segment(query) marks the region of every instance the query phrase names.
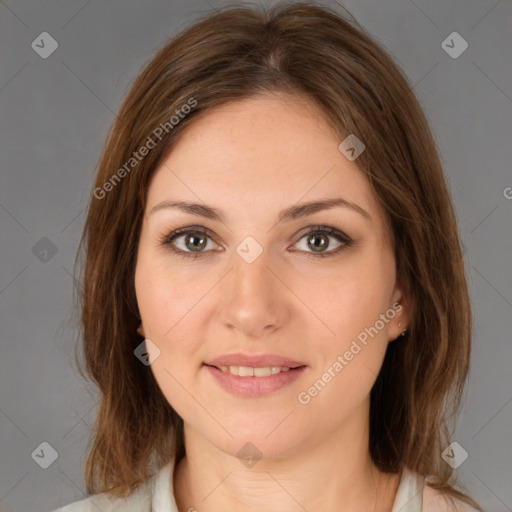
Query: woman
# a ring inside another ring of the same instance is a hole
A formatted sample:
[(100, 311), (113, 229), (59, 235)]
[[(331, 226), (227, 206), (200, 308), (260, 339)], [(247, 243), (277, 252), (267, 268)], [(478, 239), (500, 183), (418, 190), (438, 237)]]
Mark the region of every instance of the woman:
[(99, 386), (101, 400), (86, 469), (88, 498), (59, 510), (66, 512), (101, 510), (169, 512), (235, 510), (300, 510), (400, 512), (470, 511), (481, 508), (454, 485), (454, 472), (441, 455), (451, 442), (449, 421), (458, 407), (469, 364), (472, 319), (456, 219), (428, 123), (402, 72), (370, 36), (329, 9), (303, 3), (278, 5), (266, 13), (246, 8), (225, 9), (193, 25), (160, 50), (136, 80), (113, 125), (99, 166), (82, 240), (85, 251), (82, 304), (83, 348), (87, 373)]

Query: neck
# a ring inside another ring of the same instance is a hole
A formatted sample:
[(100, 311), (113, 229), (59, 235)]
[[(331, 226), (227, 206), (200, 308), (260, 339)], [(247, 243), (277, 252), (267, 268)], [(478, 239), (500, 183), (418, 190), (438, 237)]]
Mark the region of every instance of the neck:
[(219, 449), (196, 430), (185, 422), (185, 443), (186, 455), (177, 466), (174, 478), (174, 491), (179, 512), (193, 511), (210, 512), (221, 510), (236, 510), (242, 512), (297, 510), (322, 510), (326, 512), (353, 512), (362, 510), (380, 512), (390, 512), (398, 484), (398, 475), (383, 473), (373, 464), (369, 452), (368, 441), (369, 437), (368, 422), (355, 421), (353, 425), (345, 425), (320, 441), (310, 444), (304, 443), (300, 450), (296, 450), (285, 457), (262, 458), (249, 467), (236, 456)]

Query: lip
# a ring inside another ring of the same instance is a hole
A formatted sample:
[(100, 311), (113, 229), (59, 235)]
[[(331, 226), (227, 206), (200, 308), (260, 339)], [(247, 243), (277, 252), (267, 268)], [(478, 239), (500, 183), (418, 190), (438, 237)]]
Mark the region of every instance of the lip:
[[(214, 366), (218, 368), (222, 366), (231, 366), (260, 367), (288, 367), (292, 369), (304, 366), (308, 366), (305, 363), (296, 361), (291, 359), (272, 354), (252, 355), (238, 353), (233, 354), (227, 354), (206, 362), (204, 364), (208, 366)], [(267, 377), (257, 377), (263, 379)], [(244, 377), (245, 380), (250, 377)]]
[[(238, 376), (221, 370), (215, 366), (205, 365), (204, 367), (215, 379), (222, 388), (233, 395), (240, 397), (256, 397), (272, 393), (290, 384), (299, 378), (302, 373), (307, 369), (307, 366), (294, 367), (287, 371), (264, 377), (257, 377), (253, 376), (245, 377)], [(287, 366), (279, 364), (273, 366)]]

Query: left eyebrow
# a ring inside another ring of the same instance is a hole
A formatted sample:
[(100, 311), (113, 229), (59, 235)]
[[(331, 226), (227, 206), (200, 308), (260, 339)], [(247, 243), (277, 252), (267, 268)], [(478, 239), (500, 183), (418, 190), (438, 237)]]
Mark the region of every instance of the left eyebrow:
[(363, 208), (355, 203), (354, 203), (342, 198), (331, 198), (333, 199), (328, 199), (299, 204), (300, 205), (295, 205), (284, 210), (279, 214), (279, 222), (289, 222), (305, 216), (311, 215), (319, 211), (336, 207), (343, 207), (348, 208), (362, 215), (367, 220), (371, 222), (372, 218), (370, 214)]
[[(373, 217), (362, 207), (354, 203), (342, 198), (333, 198), (331, 199), (319, 200), (292, 206), (280, 212), (278, 218), (280, 222), (290, 222), (299, 218), (311, 215), (320, 211), (337, 207), (343, 207), (348, 208), (360, 214), (367, 220), (371, 222)], [(200, 216), (216, 221), (225, 223), (225, 216), (217, 209), (207, 205), (182, 201), (163, 201), (154, 206), (150, 211), (149, 215), (163, 209), (177, 209), (193, 215)]]

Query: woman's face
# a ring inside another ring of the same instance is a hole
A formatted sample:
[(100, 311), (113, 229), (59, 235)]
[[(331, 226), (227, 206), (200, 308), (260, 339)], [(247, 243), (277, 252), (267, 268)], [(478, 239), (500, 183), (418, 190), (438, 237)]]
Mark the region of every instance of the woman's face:
[[(339, 139), (312, 104), (290, 96), (245, 99), (219, 107), (194, 121), (156, 171), (150, 184), (138, 250), (135, 285), (142, 322), (139, 331), (146, 339), (153, 373), (165, 397), (190, 428), (223, 451), (235, 455), (249, 441), (266, 457), (280, 457), (325, 441), (343, 431), (348, 436), (362, 433), (368, 417), (369, 394), (381, 366), (388, 343), (400, 335), (407, 323), (406, 308), (396, 304), (403, 299), (396, 283), (394, 254), (381, 211), (361, 170), (338, 149)], [(348, 203), (326, 208), (302, 205), (341, 198)], [(169, 202), (198, 205), (179, 208), (169, 206)], [(186, 228), (188, 233), (173, 234), (176, 230)], [(331, 233), (318, 231), (318, 227), (332, 229)]]

